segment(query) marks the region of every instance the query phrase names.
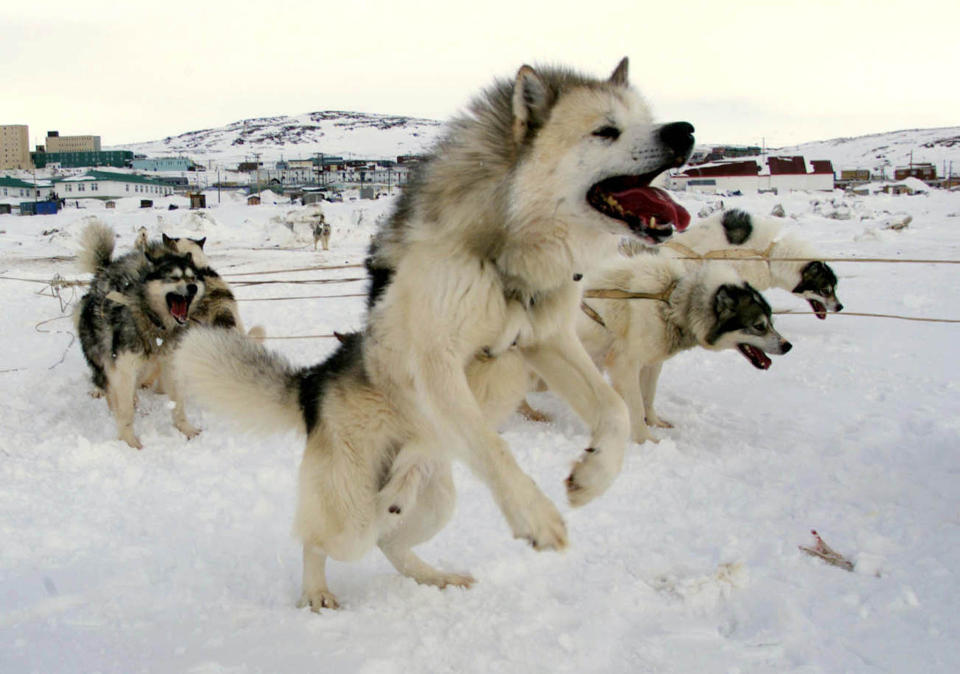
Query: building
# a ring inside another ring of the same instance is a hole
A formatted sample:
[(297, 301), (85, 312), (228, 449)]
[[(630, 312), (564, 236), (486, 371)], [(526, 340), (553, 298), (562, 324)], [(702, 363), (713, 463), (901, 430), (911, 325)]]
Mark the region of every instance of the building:
[(25, 170), (34, 167), (30, 159), (28, 125), (0, 125), (0, 169), (14, 169)]
[(63, 168), (77, 168), (107, 166), (118, 168), (130, 168), (133, 161), (133, 151), (90, 151), (52, 152), (37, 151), (30, 154), (35, 166), (41, 168), (53, 165), (57, 165)]
[(132, 168), (136, 170), (147, 171), (190, 171), (194, 169), (195, 165), (189, 158), (183, 157), (163, 157), (161, 158), (134, 158), (132, 161)]
[(901, 181), (907, 178), (911, 177), (919, 179), (923, 181), (933, 181), (937, 179), (936, 167), (931, 163), (914, 163), (907, 167), (896, 168), (894, 171), (894, 180)]
[(106, 171), (92, 170), (83, 175), (65, 178), (55, 181), (54, 189), (59, 197), (69, 200), (86, 198), (111, 199), (126, 197), (154, 198), (174, 194), (174, 186), (165, 184), (156, 179), (138, 175)]
[(30, 182), (10, 177), (0, 177), (0, 201), (8, 203), (19, 203), (25, 199), (30, 199), (39, 198), (40, 192), (37, 186)]
[(727, 192), (756, 193), (762, 191), (785, 191), (796, 190), (825, 191), (834, 189), (834, 173), (830, 160), (814, 160), (808, 163), (803, 156), (771, 156), (766, 159), (766, 167), (762, 158), (717, 162), (688, 167), (683, 171), (669, 177), (669, 185), (674, 189), (712, 193)]
[(58, 131), (48, 131), (44, 148), (47, 153), (95, 152), (101, 152), (101, 140), (100, 136), (60, 136)]

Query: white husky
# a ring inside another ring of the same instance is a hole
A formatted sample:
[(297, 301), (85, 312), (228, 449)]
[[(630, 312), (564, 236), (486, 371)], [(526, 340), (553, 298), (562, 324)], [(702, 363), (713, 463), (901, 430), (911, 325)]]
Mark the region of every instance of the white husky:
[[(731, 265), (718, 261), (688, 269), (680, 261), (662, 256), (642, 254), (628, 258), (617, 257), (585, 278), (587, 288), (602, 289), (599, 293), (588, 292), (577, 325), (577, 332), (594, 361), (607, 372), (614, 387), (628, 405), (634, 442), (654, 440), (647, 426), (671, 427), (655, 412), (654, 405), (657, 384), (663, 363), (678, 352), (697, 346), (716, 351), (736, 348), (757, 368), (766, 369), (772, 364), (766, 354), (785, 354), (792, 347), (773, 327), (770, 307), (761, 295), (742, 279)], [(590, 294), (613, 295), (608, 290), (630, 293), (644, 297), (621, 299), (590, 298)]]
[(298, 428), (308, 436), (301, 469), (296, 531), (304, 543), (303, 603), (315, 609), (337, 605), (325, 579), (325, 558), (355, 559), (377, 544), (399, 571), (423, 583), (468, 585), (469, 576), (439, 572), (412, 553), (411, 546), (431, 538), (448, 520), (454, 502), (449, 460), (459, 457), (487, 484), (514, 534), (540, 549), (565, 547), (568, 533), (557, 509), (522, 470), (489, 420), (520, 401), (515, 388), (501, 383), (519, 377), (521, 396), (526, 374), (518, 363), (528, 364), (582, 416), (592, 433), (591, 444), (565, 482), (571, 504), (582, 505), (603, 492), (618, 474), (629, 435), (629, 416), (622, 400), (600, 375), (574, 332), (583, 276), (605, 236), (630, 232), (654, 245), (688, 223), (689, 215), (650, 182), (663, 171), (684, 162), (694, 143), (691, 124), (655, 124), (645, 103), (628, 84), (625, 58), (608, 79), (597, 80), (563, 69), (521, 67), (513, 80), (499, 80), (472, 102), (467, 114), (455, 119), (433, 155), (420, 164), (418, 177), (406, 188), (392, 216), (373, 241), (367, 263), (371, 281), (364, 333), (350, 336), (326, 362), (300, 371), (266, 350), (227, 332), (198, 332), (181, 347), (180, 368), (202, 398), (235, 414), (241, 422), (273, 428)]

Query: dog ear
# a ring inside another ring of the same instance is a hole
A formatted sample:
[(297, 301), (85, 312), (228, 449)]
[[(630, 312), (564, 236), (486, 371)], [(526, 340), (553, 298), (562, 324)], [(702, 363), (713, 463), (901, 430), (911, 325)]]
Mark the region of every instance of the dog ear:
[(176, 251), (176, 239), (169, 236), (162, 232), (162, 242), (164, 246), (168, 249), (172, 251)]
[(204, 246), (205, 240), (206, 242), (206, 237), (204, 237), (200, 239), (192, 239), (190, 240), (194, 243), (202, 250)]
[(609, 79), (609, 82), (615, 85), (622, 86), (628, 86), (628, 57), (624, 57), (619, 63), (613, 72)]
[(548, 88), (537, 72), (528, 65), (523, 65), (518, 71), (514, 85), (512, 103), (514, 120), (513, 125), (514, 142), (519, 145), (524, 143), (543, 123), (548, 100)]
[(736, 299), (734, 295), (733, 289), (728, 283), (720, 286), (714, 296), (714, 310), (717, 317), (722, 320), (726, 316), (731, 315), (734, 311), (736, 303)]

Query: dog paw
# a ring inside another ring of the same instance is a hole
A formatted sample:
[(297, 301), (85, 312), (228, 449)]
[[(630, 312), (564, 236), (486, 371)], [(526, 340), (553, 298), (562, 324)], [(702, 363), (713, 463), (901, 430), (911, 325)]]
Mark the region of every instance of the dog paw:
[(470, 589), (477, 580), (468, 574), (444, 573), (439, 573), (436, 578), (426, 581), (426, 584), (433, 585), (441, 589), (449, 587), (458, 587), (466, 589)]
[(566, 482), (567, 493), (570, 504), (575, 507), (584, 505), (603, 493), (612, 483), (617, 473), (608, 466), (600, 452), (590, 447), (584, 455), (574, 466)]
[(675, 426), (670, 422), (656, 416), (652, 417), (647, 417), (646, 422), (648, 426), (652, 426), (665, 429), (671, 429)]
[(527, 540), (533, 548), (539, 551), (546, 550), (561, 550), (567, 546), (568, 541), (565, 523), (555, 505), (534, 487), (537, 496), (531, 500), (525, 508), (521, 509), (519, 517), (512, 517), (508, 515), (515, 538)]
[(126, 434), (122, 434), (119, 439), (120, 439), (127, 443), (131, 447), (138, 450), (140, 450), (144, 447), (138, 437), (132, 433)]
[(635, 443), (640, 444), (647, 442), (651, 442), (655, 444), (660, 442), (660, 439), (654, 435), (647, 429), (645, 428), (642, 433), (632, 433), (632, 439)]
[(297, 603), (297, 608), (302, 608), (309, 607), (312, 612), (319, 613), (321, 608), (334, 609), (339, 609), (339, 604), (334, 595), (327, 590), (320, 590), (310, 593), (304, 592)]
[(187, 422), (182, 422), (177, 424), (176, 425), (177, 429), (189, 440), (199, 435), (202, 430)]

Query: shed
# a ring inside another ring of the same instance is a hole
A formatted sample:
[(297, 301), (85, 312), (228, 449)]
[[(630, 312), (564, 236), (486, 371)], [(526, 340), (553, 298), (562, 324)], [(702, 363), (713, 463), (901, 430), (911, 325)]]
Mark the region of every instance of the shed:
[(12, 214), (12, 208), (11, 204), (5, 203), (0, 203), (0, 214)]
[(197, 209), (206, 208), (206, 201), (205, 194), (199, 193), (189, 193), (190, 203), (190, 209)]
[(247, 199), (247, 205), (251, 206), (254, 205), (260, 205), (261, 199), (259, 195), (250, 195)]
[(153, 206), (153, 201), (151, 200), (142, 199), (140, 202), (140, 208), (152, 208)]
[(116, 202), (112, 200), (109, 200), (105, 202), (105, 208), (108, 209), (115, 209), (116, 207)]

